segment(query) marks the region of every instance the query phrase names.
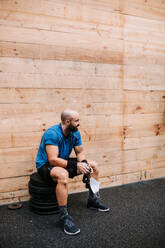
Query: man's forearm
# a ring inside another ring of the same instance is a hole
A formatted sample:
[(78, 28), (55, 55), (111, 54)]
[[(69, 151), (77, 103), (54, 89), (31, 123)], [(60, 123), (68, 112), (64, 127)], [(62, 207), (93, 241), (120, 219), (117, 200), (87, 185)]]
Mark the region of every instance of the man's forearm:
[(67, 166), (67, 160), (60, 158), (56, 158), (49, 161), (49, 162), (51, 166), (56, 166), (66, 168)]
[(85, 154), (81, 153), (80, 153), (78, 154), (77, 155), (77, 159), (80, 163), (81, 161), (86, 159)]

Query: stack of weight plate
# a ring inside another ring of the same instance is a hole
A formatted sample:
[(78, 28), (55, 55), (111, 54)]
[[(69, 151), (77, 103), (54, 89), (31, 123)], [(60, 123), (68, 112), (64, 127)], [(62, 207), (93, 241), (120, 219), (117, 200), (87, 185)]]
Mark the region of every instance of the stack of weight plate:
[(38, 173), (34, 173), (30, 176), (29, 187), (29, 192), (31, 196), (30, 203), (29, 202), (30, 208), (30, 210), (35, 213), (44, 215), (45, 214), (54, 214), (59, 212), (59, 210), (55, 192), (55, 189), (56, 185), (47, 184), (46, 182), (42, 180)]

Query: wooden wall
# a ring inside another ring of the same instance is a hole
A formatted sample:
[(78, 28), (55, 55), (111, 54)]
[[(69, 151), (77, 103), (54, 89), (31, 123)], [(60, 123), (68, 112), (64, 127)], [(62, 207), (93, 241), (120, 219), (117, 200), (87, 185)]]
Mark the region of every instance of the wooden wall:
[[(165, 1), (159, 0), (69, 0), (0, 0), (0, 204), (29, 199), (27, 185), (31, 173), (35, 171), (35, 158), (41, 136), (48, 127), (60, 121), (59, 117), (62, 110), (66, 108), (73, 108), (81, 113), (81, 130), (85, 149), (88, 158), (95, 160), (99, 163), (101, 187), (118, 185), (161, 177), (165, 177)], [(69, 183), (70, 192), (84, 191), (84, 186), (81, 182), (81, 176)]]

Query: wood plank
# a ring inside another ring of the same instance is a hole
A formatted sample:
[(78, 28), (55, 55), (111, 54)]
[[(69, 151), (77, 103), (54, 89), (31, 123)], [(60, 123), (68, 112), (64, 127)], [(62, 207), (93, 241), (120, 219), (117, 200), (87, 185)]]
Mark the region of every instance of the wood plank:
[(63, 19), (58, 17), (52, 16), (32, 14), (25, 12), (21, 12), (5, 10), (0, 10), (0, 25), (14, 27), (36, 29), (60, 32), (78, 34), (87, 36), (95, 37), (96, 41), (99, 37), (105, 38), (111, 36), (111, 38), (120, 38), (121, 40), (122, 30), (121, 23), (121, 19), (119, 14), (116, 14), (104, 12), (105, 16), (107, 15), (111, 17), (111, 21), (105, 24), (100, 23), (96, 25), (96, 24), (91, 22), (91, 20), (88, 21), (90, 22), (84, 22), (77, 20), (73, 20)]
[(93, 160), (97, 162), (98, 166), (101, 170), (102, 166), (109, 167), (110, 170), (116, 169), (115, 166), (123, 166), (123, 170), (124, 170), (124, 166), (123, 165), (127, 164), (136, 163), (136, 161), (140, 161), (150, 167), (155, 164), (155, 165), (165, 160), (165, 147), (163, 146), (161, 147), (155, 147), (145, 148), (147, 147), (131, 150), (126, 150), (124, 151), (120, 149), (121, 150), (115, 151), (117, 150), (102, 151), (96, 150), (98, 151), (94, 153), (86, 152), (86, 156), (88, 160)]
[(131, 90), (163, 90), (163, 92), (165, 88), (164, 79), (165, 73), (164, 66), (156, 65), (137, 66), (131, 65), (133, 66), (129, 65), (124, 67), (124, 89)]
[[(83, 63), (78, 65), (75, 61), (75, 63), (70, 63), (72, 67), (69, 72), (73, 74), (68, 74), (69, 70), (65, 75), (65, 71), (60, 73), (46, 73), (42, 74), (36, 73), (32, 74), (28, 73), (13, 73), (1, 72), (1, 87), (11, 87), (15, 84), (15, 87), (25, 87), (55, 88), (59, 88), (59, 81), (62, 80), (64, 84), (60, 87), (66, 88), (96, 88), (105, 89), (105, 87), (108, 89), (119, 89), (121, 82), (121, 67), (116, 65), (108, 65), (104, 67), (104, 74), (107, 68), (111, 69), (108, 76), (104, 76), (95, 74), (93, 69), (98, 70), (93, 65), (92, 70), (92, 75), (86, 76), (85, 69), (86, 66), (83, 66)], [(135, 90), (164, 90), (164, 78), (165, 74), (164, 70), (164, 66), (157, 65), (139, 66), (130, 65), (128, 66), (124, 66), (124, 89)], [(74, 65), (79, 67), (76, 69), (78, 69), (85, 73), (81, 76), (75, 73)], [(72, 87), (67, 83), (69, 78), (72, 82)], [(64, 66), (61, 66), (61, 71)], [(111, 78), (108, 77), (110, 74)]]
[[(120, 74), (121, 66), (119, 65), (97, 64), (74, 62), (48, 61), (41, 61), (37, 60), (32, 62), (31, 60), (17, 59), (10, 59), (2, 58), (0, 63), (1, 79), (1, 83), (0, 87), (13, 87), (14, 84), (15, 87), (30, 88), (36, 88), (34, 87), (43, 88), (62, 88), (61, 79), (63, 82), (63, 88), (81, 88), (83, 89), (88, 88), (99, 88), (113, 89), (120, 88)], [(13, 64), (17, 64), (16, 68), (20, 68), (15, 70)], [(71, 80), (71, 83), (68, 82), (68, 79)]]
[(162, 157), (162, 161), (152, 161), (151, 169), (152, 167), (152, 169), (165, 168), (165, 161)]
[(113, 176), (122, 174), (127, 173), (133, 173), (138, 172), (144, 170), (150, 169), (150, 163), (147, 162), (149, 161), (144, 161), (138, 160), (136, 161), (124, 162), (124, 164), (114, 164), (108, 165), (110, 164), (104, 165), (104, 164), (99, 167), (99, 168), (100, 174), (99, 172), (100, 177)]
[(0, 148), (7, 148), (24, 147), (33, 147), (37, 146), (40, 142), (43, 132), (25, 132), (21, 133), (21, 132), (16, 133), (10, 132), (12, 133), (4, 132), (0, 132), (0, 138), (1, 136), (0, 143)]
[[(62, 101), (56, 102), (49, 102), (42, 104), (30, 104), (32, 103), (26, 104), (2, 104), (2, 109), (0, 109), (0, 112), (1, 118), (7, 118), (21, 116), (26, 116), (26, 115), (44, 112), (54, 113), (55, 111), (59, 113), (63, 111), (63, 106), (67, 104), (67, 102), (63, 100)], [(120, 103), (90, 103), (89, 105), (88, 100), (85, 104), (81, 103), (81, 99), (80, 101), (77, 99), (73, 99), (73, 102), (69, 102), (68, 104), (68, 108), (73, 110), (76, 104), (76, 109), (79, 113), (81, 110), (81, 115), (92, 115), (96, 113), (99, 115), (121, 114), (122, 112), (122, 104)], [(135, 111), (133, 110), (134, 111), (129, 111), (130, 113), (134, 112), (140, 113), (140, 112), (144, 113), (145, 109), (138, 110), (136, 109), (141, 107), (137, 104), (136, 106), (135, 104)], [(156, 112), (163, 112), (163, 108), (165, 104), (165, 103), (162, 103), (158, 104), (158, 102), (156, 106), (159, 105), (159, 107), (158, 111), (153, 111)], [(145, 110), (149, 113), (150, 111)]]
[[(91, 154), (87, 149), (86, 156), (88, 160), (93, 160), (97, 162), (100, 171), (100, 175), (115, 175), (119, 174), (133, 171), (134, 172), (141, 170), (153, 168), (153, 169), (158, 168), (163, 168), (165, 159), (165, 150), (164, 146), (162, 147), (140, 148), (139, 149), (123, 151), (118, 149), (118, 151), (109, 149), (109, 151), (99, 151), (101, 150), (96, 148), (97, 152)], [(14, 155), (13, 160), (10, 162), (1, 163), (1, 171), (0, 178), (6, 178), (20, 176), (29, 175), (36, 171), (35, 164), (35, 157), (32, 162), (32, 160), (14, 162)], [(10, 149), (5, 149), (9, 151), (13, 156), (13, 151)], [(73, 152), (73, 158), (75, 155)]]
[(120, 65), (116, 65), (96, 63), (89, 63), (69, 61), (48, 60), (34, 59), (33, 60), (29, 59), (15, 58), (2, 57), (1, 59), (0, 57), (0, 71), (6, 73), (12, 73), (33, 74), (39, 74), (37, 73), (46, 74), (52, 74), (58, 76), (64, 75), (67, 76), (90, 76), (95, 77), (93, 76), (102, 77), (116, 77), (114, 78), (121, 76), (121, 67)]
[(3, 205), (15, 203), (22, 201), (20, 202), (28, 201), (30, 199), (29, 195), (27, 196), (23, 196), (19, 198), (18, 197), (6, 199), (0, 200), (0, 205)]
[[(40, 113), (32, 115), (28, 115), (21, 117), (10, 118), (0, 119), (0, 130), (3, 130), (3, 132), (15, 133), (18, 132), (42, 132), (45, 127), (49, 127), (56, 124), (60, 122), (60, 116), (61, 112), (57, 113), (58, 112), (54, 112), (54, 114), (50, 113)], [(89, 128), (93, 128), (94, 130), (97, 128), (102, 128), (102, 116), (100, 115), (91, 116), (89, 115), (83, 115), (85, 116), (81, 116), (81, 127), (84, 129)], [(116, 126), (116, 123), (118, 123), (118, 126), (122, 126), (122, 116), (120, 115), (114, 115), (112, 116), (105, 116), (104, 119), (104, 126), (107, 128), (111, 128)], [(68, 106), (64, 106), (64, 110), (66, 107)]]
[(30, 162), (35, 160), (37, 151), (35, 147), (23, 147), (21, 148), (8, 148), (0, 149), (0, 163), (4, 163), (3, 164), (12, 162), (16, 163), (17, 162), (23, 162), (30, 161)]
[[(135, 65), (125, 65), (124, 68), (125, 79), (139, 79), (137, 80), (143, 79), (141, 80), (145, 81), (149, 80), (151, 84), (152, 83), (152, 79), (155, 80), (162, 82), (163, 78), (164, 80), (165, 73), (164, 66), (162, 65), (141, 65), (143, 66)], [(141, 90), (143, 90), (142, 88)], [(159, 90), (158, 88), (157, 90)]]
[[(31, 161), (35, 161), (38, 145), (36, 149), (36, 147), (24, 147), (8, 148), (0, 149), (0, 156), (1, 154), (0, 161), (2, 163), (18, 162)], [(114, 138), (111, 140), (106, 141), (88, 142), (84, 142), (84, 147), (85, 152), (92, 153), (94, 153), (97, 149), (100, 153), (102, 151), (119, 150), (121, 145), (121, 143), (120, 138)]]
[[(37, 74), (9, 73), (5, 73), (1, 72), (1, 83), (0, 88), (8, 87), (6, 88), (16, 86), (13, 88), (52, 88), (56, 89), (61, 88), (80, 88), (85, 89), (89, 88), (94, 89), (109, 89), (116, 90), (120, 89), (121, 85), (121, 79), (120, 75), (112, 78), (108, 77), (86, 76), (75, 76), (63, 75), (59, 76), (54, 74)], [(156, 71), (149, 76), (149, 72), (143, 75), (132, 72), (130, 75), (131, 67), (129, 71), (125, 71), (124, 85), (124, 89), (129, 90), (160, 90), (164, 91), (165, 89), (164, 78), (156, 75)], [(61, 87), (59, 86), (61, 82)], [(162, 70), (163, 73), (163, 67)], [(153, 78), (150, 77), (153, 76)]]
[[(103, 37), (104, 39), (104, 43), (102, 37), (100, 40), (100, 36), (96, 33), (95, 35), (88, 35), (88, 39), (86, 39), (80, 34), (69, 33), (63, 32), (59, 32), (43, 30), (24, 28), (11, 27), (0, 25), (0, 31), (1, 35), (0, 40), (2, 42), (10, 42), (27, 43), (32, 44), (51, 45), (55, 45), (59, 47), (63, 47), (82, 48), (88, 49), (92, 50), (94, 47), (94, 50), (103, 50), (106, 45), (106, 49), (110, 51), (113, 50), (118, 49), (116, 50), (122, 49), (123, 43), (119, 35), (119, 38), (111, 38), (111, 36)], [(93, 43), (95, 43), (95, 46), (93, 46)]]
[(0, 5), (1, 9), (10, 10), (20, 11), (24, 11), (29, 13), (40, 14), (44, 15), (57, 16), (63, 18), (86, 21), (92, 20), (94, 22), (99, 22), (106, 23), (111, 21), (105, 17), (106, 12), (117, 12), (122, 13), (128, 15), (141, 16), (139, 17), (149, 18), (157, 20), (164, 20), (164, 4), (161, 0), (155, 1), (147, 1), (143, 0), (141, 1), (137, 0), (133, 2), (129, 0), (98, 1), (83, 1), (83, 5), (81, 1), (60, 1), (56, 1), (56, 2), (40, 0), (39, 5), (37, 1), (28, 0), (28, 2), (19, 0), (16, 2), (13, 0), (1, 0)]
[(0, 182), (0, 191), (1, 193), (6, 192), (11, 192), (16, 191), (23, 190), (27, 189), (28, 182), (29, 180), (29, 176), (25, 176), (23, 177), (17, 177), (5, 179), (1, 179)]
[(156, 3), (157, 1), (151, 1), (153, 2), (143, 0), (141, 1), (137, 0), (133, 2), (130, 0), (118, 0), (120, 1), (120, 5), (119, 10), (120, 8), (120, 13), (133, 16), (141, 17), (149, 19), (164, 21), (164, 2), (160, 2), (160, 0), (158, 2), (158, 6)]
[(154, 169), (150, 170), (150, 175), (151, 179), (162, 178), (164, 178), (165, 176), (165, 168), (157, 168), (159, 169)]
[(153, 64), (164, 65), (165, 63), (165, 50), (164, 45), (147, 42), (145, 43), (141, 43), (137, 40), (138, 41), (125, 41), (124, 50), (125, 51), (124, 56), (124, 64), (135, 65)]
[(117, 175), (117, 180), (120, 185), (122, 184), (126, 184), (136, 182), (138, 182), (142, 180), (150, 179), (149, 176), (149, 175), (146, 171), (142, 172), (144, 171), (140, 171), (138, 172), (130, 173), (121, 175)]
[[(69, 20), (75, 20), (87, 22), (100, 23), (112, 23), (111, 18), (109, 18), (109, 15), (118, 15), (118, 13), (112, 13), (113, 9), (116, 8), (118, 9), (118, 1), (114, 0), (110, 2), (87, 1), (82, 3), (81, 1), (76, 2), (74, 1), (67, 2), (65, 1), (56, 1), (56, 2), (40, 0), (40, 4), (35, 0), (36, 1), (29, 0), (28, 3), (23, 1), (18, 0), (16, 3), (12, 0), (2, 0), (0, 3), (0, 8), (3, 10), (9, 10), (30, 13), (50, 16), (54, 16), (62, 18), (65, 18)], [(108, 12), (107, 10), (107, 6), (109, 10)]]
[[(44, 128), (45, 130), (45, 123), (47, 127), (48, 127), (55, 124), (60, 122), (60, 113), (54, 112), (53, 116), (52, 113), (39, 113), (32, 115), (34, 114), (24, 116), (22, 120), (22, 117), (17, 117), (2, 119), (0, 121), (0, 129), (4, 132), (32, 132), (36, 131), (41, 132)], [(134, 114), (124, 115), (124, 119), (122, 115), (110, 115), (104, 116), (104, 126), (108, 129), (115, 127), (117, 122), (117, 127), (124, 126), (128, 126), (131, 128), (135, 125), (136, 127), (139, 126), (143, 127), (145, 122), (146, 127), (147, 126), (155, 125), (156, 128), (159, 128), (156, 125), (161, 125), (165, 123), (164, 120), (164, 114), (160, 113), (156, 113), (152, 114)], [(98, 128), (102, 128), (102, 115), (85, 115), (81, 116), (81, 126), (84, 130), (90, 128), (88, 129), (93, 128), (94, 130)], [(22, 121), (23, 121), (24, 126), (23, 124), (22, 126)]]
[(73, 48), (61, 46), (54, 45), (30, 44), (25, 43), (5, 42), (0, 42), (0, 53), (1, 57), (13, 57), (37, 59), (63, 60), (81, 61), (85, 61), (101, 63), (120, 64), (135, 64), (133, 65), (140, 64), (138, 65), (147, 64), (157, 64), (164, 65), (164, 46), (159, 45), (151, 43), (141, 43), (129, 41), (125, 41), (125, 45), (124, 48), (125, 52), (123, 57), (122, 47), (116, 47), (115, 42), (111, 47), (111, 51), (107, 50), (106, 46), (101, 50), (97, 49), (97, 51), (94, 46), (92, 49), (82, 48), (81, 47), (77, 48)]
[(153, 113), (155, 114), (134, 114), (124, 115), (123, 125), (125, 126), (129, 126), (131, 127), (135, 125), (137, 126), (140, 125), (142, 126), (145, 122), (145, 125), (149, 125), (164, 124), (165, 122), (164, 115), (160, 113), (161, 114), (157, 113)]
[[(142, 0), (135, 0), (134, 3), (137, 4), (141, 5), (145, 7), (152, 7), (150, 8), (154, 7), (152, 8), (156, 7), (155, 8), (165, 9), (165, 3), (161, 0), (156, 0), (158, 1), (152, 0), (148, 1)], [(130, 2), (129, 0), (128, 3)]]
[[(116, 102), (121, 102), (123, 98), (121, 90), (95, 89), (59, 89), (42, 89), (38, 88), (38, 89), (33, 88), (35, 89), (25, 88), (27, 89), (19, 88), (0, 88), (0, 103), (22, 103), (26, 104), (33, 103), (33, 104), (38, 103), (36, 104), (41, 103), (41, 104), (45, 103), (49, 101), (54, 103), (55, 98), (57, 103), (61, 101), (61, 103), (67, 102), (67, 103), (80, 100), (82, 103), (87, 105), (93, 102), (93, 103)], [(165, 97), (163, 98), (165, 94), (165, 92), (158, 92), (156, 95), (156, 92), (150, 95), (148, 92), (143, 94), (144, 93), (137, 94), (137, 92), (133, 93), (135, 94), (124, 96), (127, 98), (129, 102), (134, 99), (135, 99), (135, 95), (142, 101), (142, 99), (146, 101), (146, 100), (151, 98), (150, 102), (151, 101), (155, 99), (155, 101), (165, 101)]]
[(165, 124), (157, 124), (149, 125), (151, 124), (145, 125), (147, 124), (142, 124), (140, 125), (128, 126), (124, 126), (123, 128), (122, 135), (125, 137), (131, 138), (136, 137), (150, 137), (156, 135), (156, 136), (161, 135), (165, 135)]
[(53, 103), (55, 98), (57, 102), (64, 100), (68, 103), (74, 99), (78, 100), (85, 104), (111, 102), (109, 103), (118, 102), (131, 103), (130, 106), (134, 103), (137, 102), (141, 103), (142, 102), (146, 104), (150, 103), (165, 102), (165, 91), (127, 91), (121, 92), (120, 90), (96, 89), (80, 89), (82, 90), (76, 89), (45, 89), (15, 88), (0, 88), (0, 103), (44, 103), (48, 101)]
[(102, 50), (96, 49), (93, 45), (93, 50), (89, 49), (90, 48), (74, 47), (67, 47), (58, 45), (32, 44), (25, 43), (7, 42), (1, 42), (0, 40), (0, 56), (3, 57), (14, 57), (36, 59), (40, 59), (45, 60), (43, 59), (56, 60), (64, 60), (62, 61), (68, 60), (77, 61), (106, 63), (115, 64), (122, 64), (123, 62), (122, 45), (120, 44), (115, 43), (117, 42), (111, 40), (111, 50), (107, 50), (107, 46), (104, 46)]
[(124, 19), (125, 20), (124, 27), (124, 39), (128, 41), (131, 41), (147, 43), (153, 44), (151, 43), (163, 45), (165, 36), (164, 30), (165, 28), (165, 23), (163, 22), (153, 20), (149, 19), (138, 18), (133, 16), (125, 16)]
[(45, 125), (47, 122), (48, 127), (52, 125), (54, 125), (54, 123), (59, 123), (60, 119), (59, 118), (60, 113), (59, 113), (57, 118), (56, 114), (57, 116), (57, 112), (53, 117), (52, 114), (53, 113), (46, 113), (46, 117), (44, 112), (40, 114), (29, 115), (18, 117), (14, 117), (10, 118), (0, 119), (0, 129), (4, 131), (3, 132), (11, 133), (20, 132), (42, 132), (43, 129), (45, 129)]
[[(85, 110), (81, 112), (84, 114), (88, 114), (92, 115), (96, 113), (99, 115), (106, 115), (123, 114), (124, 111), (124, 114), (146, 114), (153, 113), (151, 114), (158, 113), (164, 113), (165, 105), (165, 103), (164, 102), (148, 103), (142, 102), (126, 103), (113, 103), (109, 102), (99, 103), (96, 102), (94, 103), (87, 104), (85, 107), (82, 103), (81, 106), (81, 107)], [(79, 110), (80, 109), (77, 105), (77, 109)]]
[[(124, 184), (126, 184), (134, 182), (138, 182), (139, 181), (144, 180), (147, 178), (143, 178), (143, 172), (134, 172), (136, 173), (122, 174), (123, 175), (109, 176), (100, 178), (101, 185), (101, 189), (103, 187), (107, 187), (118, 186)], [(147, 175), (148, 177), (148, 174)], [(149, 180), (149, 177), (148, 178)]]
[(139, 91), (133, 90), (129, 91), (125, 90), (123, 95), (123, 101), (126, 102), (131, 103), (131, 104), (137, 101), (138, 102), (152, 103), (157, 102), (164, 102), (165, 100), (165, 91), (155, 91), (151, 90), (149, 91), (137, 90)]
[(0, 195), (0, 201), (3, 200), (17, 198), (18, 201), (21, 197), (28, 196), (29, 196), (28, 190), (26, 188), (25, 190), (21, 190), (12, 192), (6, 192), (8, 193), (4, 192), (1, 192)]
[(17, 177), (30, 175), (34, 172), (36, 172), (35, 160), (31, 161), (33, 160), (29, 161), (25, 161), (9, 162), (1, 163), (1, 168), (0, 179), (5, 178), (12, 178)]
[(62, 112), (64, 108), (63, 106), (67, 104), (68, 108), (70, 109), (74, 109), (76, 104), (76, 110), (81, 113), (82, 117), (84, 115), (93, 115), (95, 114), (104, 116), (107, 115), (122, 114), (123, 112), (123, 107), (124, 109), (124, 114), (145, 114), (164, 113), (165, 106), (165, 102), (149, 103), (145, 103), (141, 102), (139, 105), (139, 102), (130, 104), (114, 103), (107, 102), (101, 103), (91, 103), (87, 100), (84, 104), (81, 100), (72, 98), (72, 101), (66, 102), (66, 100), (60, 99), (60, 101), (56, 102), (49, 102), (41, 104), (36, 103), (22, 104), (2, 104), (2, 108), (0, 110), (1, 119), (23, 116), (34, 114), (43, 113), (53, 113), (56, 111), (58, 113)]
[[(141, 18), (133, 16), (127, 15), (124, 18), (125, 22), (124, 23), (124, 28), (127, 29), (134, 29), (135, 34), (137, 32), (142, 34), (143, 32), (145, 38), (147, 34), (146, 32), (145, 34), (144, 31), (149, 32), (151, 32), (151, 38), (153, 34), (155, 38), (155, 34), (159, 35), (158, 36), (158, 37), (162, 35), (164, 36), (164, 32), (165, 26), (164, 19), (163, 21), (153, 20), (149, 18)], [(130, 0), (126, 1), (128, 2)], [(157, 42), (159, 42), (158, 40)], [(165, 9), (164, 10), (165, 12)], [(139, 39), (139, 36), (138, 37)]]
[[(106, 126), (103, 128), (86, 128), (80, 127), (81, 136), (83, 142), (94, 141), (94, 142), (104, 140), (109, 140), (113, 138), (119, 137), (123, 137), (124, 139), (129, 138), (135, 138), (148, 137), (161, 136), (165, 135), (165, 124), (158, 124), (154, 125), (149, 125), (147, 126), (145, 125), (129, 127), (125, 126), (126, 127), (119, 126), (111, 127), (110, 130)], [(35, 146), (39, 144), (41, 137), (46, 129), (49, 127), (48, 123), (43, 123), (42, 126), (42, 131), (40, 132), (12, 132), (10, 133), (6, 132), (0, 133), (1, 138), (0, 143), (0, 147), (2, 148), (13, 147), (21, 147), (25, 146), (27, 147), (31, 146)]]
[(87, 76), (89, 77), (83, 76), (75, 76), (63, 75), (59, 76), (54, 74), (43, 74), (37, 73), (39, 74), (7, 73), (2, 73), (1, 71), (1, 83), (0, 87), (2, 88), (6, 87), (23, 88), (52, 88), (56, 89), (61, 88), (79, 88), (86, 89), (84, 88), (99, 89), (118, 89), (120, 88), (121, 80), (119, 77), (113, 77), (111, 78), (107, 77)]
[(165, 136), (161, 136), (157, 135), (159, 136), (146, 137), (132, 138), (125, 138), (124, 143), (124, 149), (135, 149), (143, 147), (150, 147), (165, 146)]
[[(165, 125), (160, 123), (161, 121), (156, 114), (155, 118), (152, 119), (152, 115), (142, 116), (131, 115), (127, 121), (127, 125), (122, 126), (122, 120), (118, 119), (117, 125), (110, 120), (113, 119), (113, 116), (108, 117), (104, 117), (104, 128), (102, 127), (101, 122), (102, 116), (81, 116), (81, 125), (80, 129), (82, 136), (82, 141), (90, 141), (109, 140), (112, 138), (117, 138), (123, 136), (123, 138), (128, 140), (128, 144), (131, 140), (131, 138), (152, 137), (156, 136), (158, 140), (161, 136), (165, 134)], [(23, 117), (24, 119), (22, 123), (22, 116), (9, 118), (4, 119), (0, 120), (1, 126), (1, 130), (3, 130), (3, 134), (1, 131), (1, 139), (0, 146), (1, 148), (6, 147), (36, 146), (40, 142), (40, 138), (46, 129), (51, 126), (59, 123), (59, 116), (55, 121), (55, 118), (48, 115), (48, 113), (45, 113), (46, 117), (49, 117), (49, 121), (44, 118), (33, 118), (28, 115)], [(137, 123), (132, 123), (130, 119), (133, 119), (133, 117), (136, 118)], [(87, 121), (88, 118), (89, 124)]]
[[(7, 133), (9, 132), (0, 132), (0, 138), (1, 136), (0, 143), (0, 148), (4, 148), (29, 147), (35, 147), (39, 145), (41, 138), (41, 137), (46, 129), (48, 128), (47, 124), (42, 123), (45, 125), (41, 128), (43, 128), (41, 132), (15, 132)], [(105, 140), (110, 140), (110, 139), (118, 137), (122, 135), (122, 128), (120, 127), (112, 127), (110, 131), (109, 130), (101, 129), (86, 128), (84, 129), (80, 128), (81, 135), (82, 139), (82, 142), (94, 141)]]

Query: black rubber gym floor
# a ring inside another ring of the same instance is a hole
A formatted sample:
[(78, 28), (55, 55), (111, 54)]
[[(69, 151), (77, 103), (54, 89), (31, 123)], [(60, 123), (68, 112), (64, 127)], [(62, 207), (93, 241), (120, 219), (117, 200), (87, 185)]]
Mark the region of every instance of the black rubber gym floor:
[(92, 210), (86, 208), (86, 204), (88, 193), (86, 192), (69, 195), (69, 211), (77, 225), (81, 228), (81, 232), (76, 236), (69, 236), (63, 233), (58, 221), (58, 214), (45, 216), (36, 214), (29, 211), (28, 202), (23, 202), (23, 206), (21, 209), (13, 210), (9, 210), (7, 206), (0, 206), (0, 248), (7, 248), (74, 248), (129, 248), (165, 248), (165, 178), (153, 180), (110, 188), (100, 190), (101, 198), (111, 209), (109, 213), (102, 213)]

